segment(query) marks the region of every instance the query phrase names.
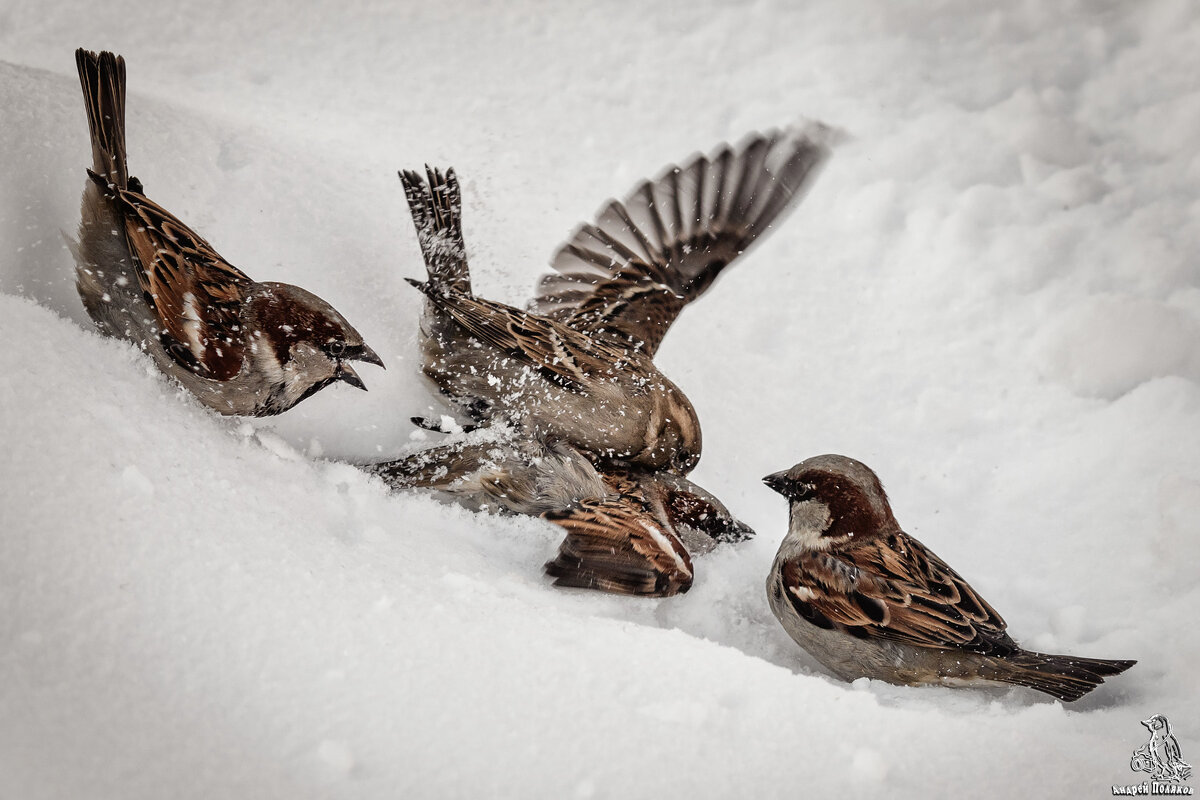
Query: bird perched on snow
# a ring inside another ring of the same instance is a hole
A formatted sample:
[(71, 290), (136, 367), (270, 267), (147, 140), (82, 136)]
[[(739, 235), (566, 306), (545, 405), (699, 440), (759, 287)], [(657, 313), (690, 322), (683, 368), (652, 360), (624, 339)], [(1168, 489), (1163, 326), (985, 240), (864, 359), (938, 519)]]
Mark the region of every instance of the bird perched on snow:
[(845, 680), (867, 677), (901, 685), (1006, 683), (1031, 687), (1065, 701), (1075, 701), (1110, 677), (1129, 669), (1135, 660), (1107, 660), (1037, 653), (1020, 648), (1005, 631), (1006, 623), (955, 571), (897, 524), (878, 476), (863, 463), (840, 455), (825, 455), (807, 459), (786, 471), (767, 476), (763, 481), (790, 501), (789, 527), (765, 584), (771, 609), (790, 636), (831, 672)]
[(219, 255), (203, 238), (144, 194), (142, 183), (128, 172), (125, 133), (125, 62), (119, 55), (76, 51), (77, 67), (85, 101), (93, 155), (83, 196), (79, 239), (72, 248), (77, 262), (77, 287), (86, 310), (102, 333), (129, 340), (149, 354), (163, 372), (179, 381), (207, 406), (223, 414), (263, 416), (281, 413), (336, 380), (366, 389), (348, 361), (383, 364), (344, 317), (323, 300), (302, 288), (282, 283), (254, 281)]
[(373, 468), (396, 487), (423, 486), (452, 494), (466, 504), (541, 515), (567, 529), (568, 536), (547, 568), (558, 584), (660, 596), (686, 591), (693, 579), (688, 551), (754, 535), (718, 499), (684, 477), (700, 459), (701, 429), (689, 400), (651, 361), (664, 335), (684, 307), (707, 290), (723, 269), (748, 249), (803, 196), (827, 159), (836, 134), (819, 124), (800, 129), (751, 135), (736, 147), (723, 145), (710, 155), (695, 155), (682, 167), (668, 166), (655, 181), (643, 181), (622, 201), (608, 201), (591, 224), (582, 225), (552, 258), (558, 273), (544, 277), (528, 312), (476, 297), (472, 292), (462, 231), (460, 190), (453, 170), (401, 173), (428, 273), (421, 341), (424, 373), (472, 424), (512, 430), (505, 445), (478, 449), (451, 444)]

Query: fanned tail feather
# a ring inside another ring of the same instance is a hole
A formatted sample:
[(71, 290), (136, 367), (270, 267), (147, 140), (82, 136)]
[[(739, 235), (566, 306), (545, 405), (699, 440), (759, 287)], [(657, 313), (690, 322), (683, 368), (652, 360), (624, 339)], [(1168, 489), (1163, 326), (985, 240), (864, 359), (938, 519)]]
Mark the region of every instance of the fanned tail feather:
[(405, 170), (399, 173), (416, 230), (432, 288), (439, 291), (450, 289), (466, 294), (472, 294), (461, 221), (461, 195), (456, 175), (452, 167), (445, 171), (427, 166), (424, 178), (416, 171)]

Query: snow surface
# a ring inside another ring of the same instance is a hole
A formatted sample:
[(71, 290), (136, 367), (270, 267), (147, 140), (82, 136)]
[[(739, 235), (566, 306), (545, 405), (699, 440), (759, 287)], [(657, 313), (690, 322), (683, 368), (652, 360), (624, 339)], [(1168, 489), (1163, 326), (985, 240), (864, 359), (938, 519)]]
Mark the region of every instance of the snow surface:
[[(1110, 785), (1136, 782), (1128, 756), (1146, 737), (1137, 720), (1164, 713), (1193, 764), (1200, 746), (1197, 518), (1200, 507), (1200, 8), (1187, 0), (992, 3), (961, 1), (562, 3), (162, 3), (0, 2), (0, 395), (7, 455), (0, 464), (0, 796), (16, 798), (704, 797), (1108, 795)], [(414, 369), (418, 296), (401, 278), (423, 273), (395, 169), (452, 163), (463, 177), (468, 245), (481, 294), (522, 303), (556, 243), (606, 199), (694, 150), (807, 116), (851, 132), (802, 209), (684, 316), (663, 344), (659, 364), (691, 397), (704, 424), (706, 453), (694, 476), (760, 532), (757, 540), (700, 558), (691, 593), (657, 602), (553, 589), (540, 572), (561, 536), (540, 521), (478, 516), (415, 496), (394, 496), (347, 465), (312, 460), (398, 454), (415, 443), (410, 414), (438, 413)], [(151, 194), (257, 279), (297, 282), (334, 303), (388, 362), (387, 372), (363, 368), (370, 393), (331, 387), (281, 418), (250, 422), (215, 417), (168, 383), (135, 350), (92, 333), (76, 295), (61, 232), (74, 230), (89, 151), (72, 53), (81, 44), (128, 57), (130, 163)], [(822, 451), (857, 456), (880, 472), (901, 523), (969, 577), (1029, 648), (1140, 661), (1138, 666), (1070, 707), (1020, 690), (980, 692), (837, 683), (794, 646), (770, 615), (761, 584), (785, 525), (785, 506), (758, 478)]]

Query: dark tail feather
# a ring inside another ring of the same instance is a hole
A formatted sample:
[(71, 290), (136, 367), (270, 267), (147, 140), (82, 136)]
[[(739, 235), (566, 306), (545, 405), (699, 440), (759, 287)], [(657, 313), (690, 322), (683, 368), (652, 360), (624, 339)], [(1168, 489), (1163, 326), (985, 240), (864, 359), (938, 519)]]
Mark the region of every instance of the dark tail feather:
[(84, 97), (93, 153), (93, 171), (120, 189), (127, 188), (129, 182), (125, 134), (125, 64), (123, 58), (110, 52), (94, 53), (81, 48), (76, 51), (77, 69)]
[(399, 175), (403, 185), (432, 287), (439, 290), (448, 288), (470, 295), (471, 286), (461, 222), (461, 195), (455, 171), (450, 167), (443, 175), (441, 170), (426, 166), (426, 177), (414, 171), (401, 171)]
[(1005, 682), (1029, 687), (1046, 693), (1066, 702), (1077, 700), (1103, 683), (1105, 678), (1120, 674), (1137, 663), (1133, 660), (1109, 660), (1045, 654), (1027, 651), (1022, 651), (1003, 660), (1003, 667), (995, 678)]

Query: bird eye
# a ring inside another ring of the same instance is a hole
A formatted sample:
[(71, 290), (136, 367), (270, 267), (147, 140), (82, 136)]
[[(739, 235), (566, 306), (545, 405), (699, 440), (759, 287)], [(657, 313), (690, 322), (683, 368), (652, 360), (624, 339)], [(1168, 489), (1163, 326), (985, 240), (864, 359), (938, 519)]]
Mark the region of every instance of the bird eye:
[(346, 345), (344, 342), (336, 340), (331, 340), (326, 347), (327, 354), (334, 358), (342, 357), (346, 350)]
[(679, 474), (684, 475), (688, 474), (697, 464), (699, 459), (699, 455), (682, 449), (674, 451), (671, 455), (670, 462), (672, 470)]

